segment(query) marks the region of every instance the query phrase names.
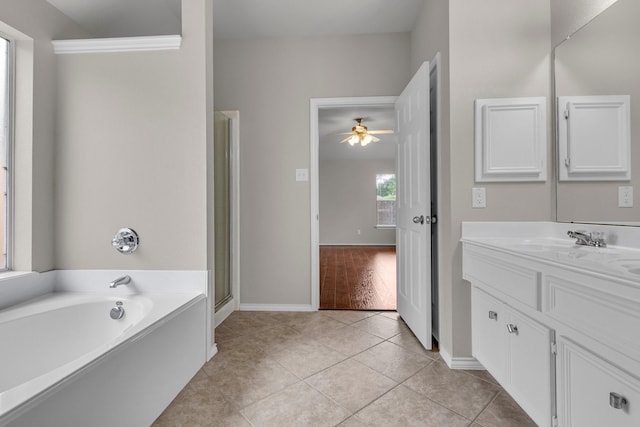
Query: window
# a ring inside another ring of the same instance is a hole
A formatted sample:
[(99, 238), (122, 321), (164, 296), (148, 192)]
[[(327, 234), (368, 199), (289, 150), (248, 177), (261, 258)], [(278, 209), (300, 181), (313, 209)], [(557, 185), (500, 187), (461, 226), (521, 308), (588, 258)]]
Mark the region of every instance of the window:
[(12, 91), (12, 44), (10, 40), (0, 36), (0, 197), (0, 241), (3, 251), (3, 256), (0, 262), (0, 270), (5, 270), (9, 268), (9, 242), (10, 230), (9, 226), (10, 176), (10, 161), (12, 128), (11, 123), (12, 114), (11, 109), (12, 105), (11, 101)]
[(377, 216), (377, 227), (395, 227), (396, 223), (396, 179), (395, 174), (376, 174)]

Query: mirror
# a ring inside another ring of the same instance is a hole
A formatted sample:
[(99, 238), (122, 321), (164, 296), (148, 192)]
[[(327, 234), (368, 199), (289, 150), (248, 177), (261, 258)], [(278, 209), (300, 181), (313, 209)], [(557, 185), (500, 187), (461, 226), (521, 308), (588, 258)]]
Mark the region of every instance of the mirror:
[[(564, 222), (585, 222), (632, 225), (640, 226), (640, 56), (637, 51), (640, 40), (640, 3), (636, 0), (619, 0), (555, 48), (555, 96), (593, 96), (630, 95), (630, 125), (631, 179), (615, 181), (557, 181), (557, 220)], [(629, 192), (619, 187), (634, 187), (636, 198), (632, 207), (619, 207), (619, 193)], [(564, 167), (564, 160), (560, 158), (558, 167)], [(557, 121), (564, 120), (561, 113)]]

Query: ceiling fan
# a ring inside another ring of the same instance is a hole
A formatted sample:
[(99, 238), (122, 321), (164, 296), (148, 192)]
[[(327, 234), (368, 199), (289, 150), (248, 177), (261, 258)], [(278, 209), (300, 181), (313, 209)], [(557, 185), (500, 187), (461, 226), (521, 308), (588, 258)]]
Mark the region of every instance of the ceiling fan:
[(354, 120), (358, 123), (352, 127), (352, 132), (346, 132), (338, 134), (340, 135), (351, 135), (339, 142), (343, 143), (348, 142), (352, 147), (359, 142), (363, 147), (372, 142), (378, 142), (380, 139), (372, 135), (381, 134), (392, 134), (394, 130), (373, 130), (369, 131), (367, 126), (363, 125), (362, 122), (363, 118), (355, 118)]

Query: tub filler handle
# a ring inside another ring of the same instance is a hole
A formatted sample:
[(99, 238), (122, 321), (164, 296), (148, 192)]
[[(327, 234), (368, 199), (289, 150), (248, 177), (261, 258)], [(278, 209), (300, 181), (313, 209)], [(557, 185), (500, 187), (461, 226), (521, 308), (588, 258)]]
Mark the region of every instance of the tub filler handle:
[(116, 303), (116, 307), (111, 309), (110, 313), (110, 317), (115, 320), (121, 319), (124, 316), (125, 312), (122, 301), (117, 301)]

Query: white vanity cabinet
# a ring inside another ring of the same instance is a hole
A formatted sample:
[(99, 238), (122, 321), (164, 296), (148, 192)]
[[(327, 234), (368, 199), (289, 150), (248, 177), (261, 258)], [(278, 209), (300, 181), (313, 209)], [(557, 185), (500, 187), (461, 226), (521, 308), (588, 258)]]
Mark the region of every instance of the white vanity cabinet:
[(604, 249), (577, 247), (569, 240), (565, 247), (559, 239), (533, 239), (466, 237), (463, 229), (463, 278), (471, 283), (472, 353), (540, 427), (640, 427), (640, 273), (636, 276), (625, 275), (617, 266), (640, 265), (640, 252), (621, 247)]
[(559, 425), (572, 427), (593, 426), (639, 427), (640, 420), (640, 380), (623, 371), (567, 338), (561, 337), (558, 341), (558, 415)]
[(554, 335), (552, 330), (506, 304), (477, 286), (472, 286), (472, 335), (473, 355), (501, 384), (539, 426), (552, 426), (552, 417), (554, 362), (551, 351)]

